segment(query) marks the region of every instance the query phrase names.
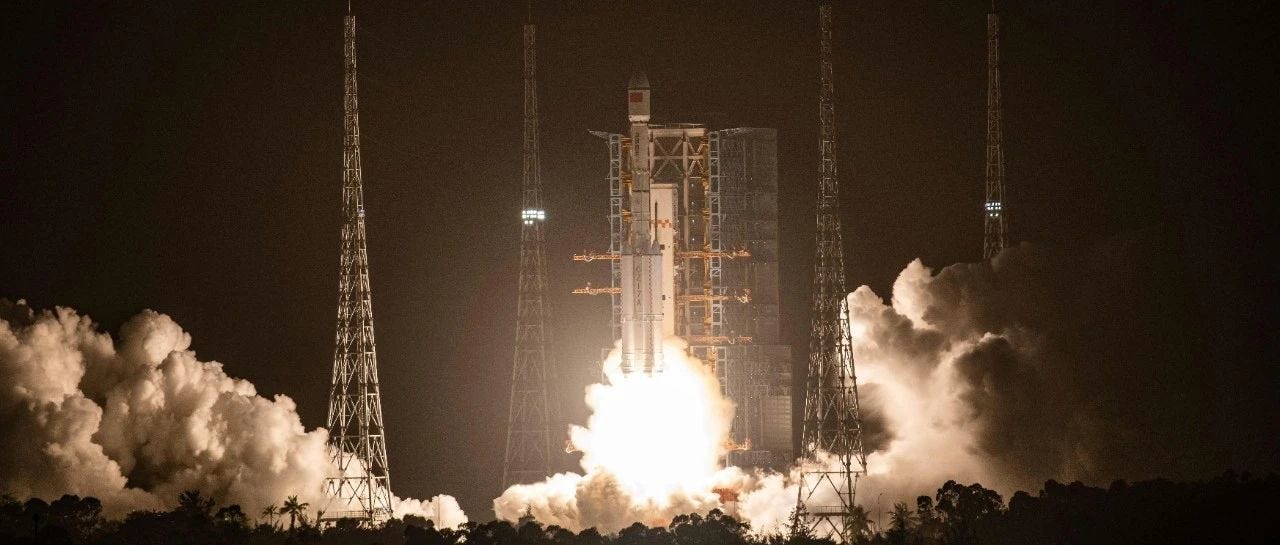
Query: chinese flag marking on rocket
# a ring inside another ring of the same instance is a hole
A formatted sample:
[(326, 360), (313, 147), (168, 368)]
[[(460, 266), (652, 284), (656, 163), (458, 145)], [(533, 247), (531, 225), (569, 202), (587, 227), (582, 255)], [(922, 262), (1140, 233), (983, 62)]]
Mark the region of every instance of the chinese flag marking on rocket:
[(630, 92), (629, 95), (629, 102), (634, 103), (638, 103), (643, 101), (643, 93), (639, 92)]

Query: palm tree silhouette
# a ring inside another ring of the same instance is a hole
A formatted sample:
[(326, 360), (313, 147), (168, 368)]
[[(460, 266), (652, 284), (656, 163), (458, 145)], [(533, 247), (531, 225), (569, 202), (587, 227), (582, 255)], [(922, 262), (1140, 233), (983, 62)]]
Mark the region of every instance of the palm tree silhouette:
[(272, 527), (275, 527), (275, 517), (282, 511), (274, 504), (270, 504), (263, 509), (261, 513)]
[(290, 530), (294, 529), (296, 519), (302, 516), (309, 506), (309, 503), (298, 501), (298, 497), (296, 496), (289, 496), (281, 509), (281, 513), (286, 513), (290, 515)]
[(894, 504), (891, 514), (891, 528), (900, 532), (905, 532), (911, 529), (919, 519), (904, 502), (898, 502)]
[(861, 505), (854, 505), (846, 522), (847, 524), (846, 532), (853, 537), (869, 535), (871, 522), (869, 515)]

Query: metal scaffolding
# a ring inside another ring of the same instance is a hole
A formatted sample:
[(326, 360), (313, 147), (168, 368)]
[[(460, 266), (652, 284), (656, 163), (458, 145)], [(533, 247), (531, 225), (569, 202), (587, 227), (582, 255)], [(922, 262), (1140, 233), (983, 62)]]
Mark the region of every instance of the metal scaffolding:
[(343, 224), (335, 350), (328, 414), (330, 456), (339, 473), (326, 478), (325, 490), (336, 509), (327, 509), (322, 523), (341, 519), (356, 519), (367, 525), (379, 525), (391, 517), (392, 511), (385, 438), (377, 368), (368, 263), (359, 135), (355, 33), (355, 17), (349, 14), (345, 19), (344, 73)]
[(830, 4), (820, 5), (820, 148), (821, 160), (816, 213), (816, 251), (812, 322), (801, 446), (803, 461), (794, 526), (847, 544), (855, 538), (855, 496), (858, 477), (866, 472), (855, 370), (849, 337), (836, 157), (836, 135), (832, 73), (832, 14)]
[(720, 258), (717, 286), (737, 298), (722, 305), (722, 321), (725, 335), (732, 338), (751, 337), (750, 343), (735, 343), (722, 348), (721, 360), (726, 364), (717, 366), (716, 371), (725, 393), (736, 405), (731, 439), (738, 448), (727, 453), (727, 463), (735, 466), (785, 468), (793, 462), (790, 380), (791, 349), (780, 341), (778, 310), (779, 278), (776, 137), (776, 130), (761, 128), (738, 128), (716, 131), (712, 147), (718, 166), (712, 170), (718, 197), (711, 217), (720, 216), (714, 230), (723, 251), (745, 251), (750, 259)]
[[(688, 352), (713, 368), (726, 395), (738, 406), (730, 440), (734, 446), (728, 457), (732, 465), (783, 467), (791, 461), (790, 390), (790, 348), (778, 342), (777, 211), (776, 130), (751, 128), (710, 131), (700, 124), (654, 124), (650, 126), (651, 180), (677, 187), (676, 237), (675, 332), (689, 343)], [(631, 139), (627, 135), (593, 132), (605, 141), (609, 155), (608, 171), (610, 244), (608, 252), (584, 252), (573, 257), (578, 262), (610, 261), (610, 286), (577, 288), (573, 293), (611, 296), (611, 341), (620, 339), (621, 289), (620, 254), (630, 226)]]
[(544, 227), (546, 216), (543, 206), (539, 156), (536, 69), (536, 26), (529, 23), (524, 25), (524, 83), (523, 158), (520, 267), (517, 306), (517, 319), (507, 435), (502, 481), (503, 489), (513, 484), (535, 482), (551, 475), (550, 411), (548, 389), (550, 364), (547, 349), (549, 335), (545, 325), (548, 312), (545, 295), (547, 283)]
[(1005, 206), (1005, 165), (1003, 149), (1001, 97), (999, 62), (999, 17), (994, 11), (987, 15), (987, 57), (988, 71), (985, 170), (985, 180), (986, 196), (983, 206), (984, 228), (984, 259), (991, 259), (1008, 245)]

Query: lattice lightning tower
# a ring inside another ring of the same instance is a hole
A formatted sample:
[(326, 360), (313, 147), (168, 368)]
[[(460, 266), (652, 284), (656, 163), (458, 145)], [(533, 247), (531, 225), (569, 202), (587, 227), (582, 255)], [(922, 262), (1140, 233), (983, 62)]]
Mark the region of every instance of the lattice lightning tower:
[(988, 75), (985, 168), (986, 195), (983, 212), (984, 218), (984, 259), (990, 259), (1007, 246), (1006, 220), (1004, 207), (1005, 165), (1003, 149), (1001, 94), (999, 63), (999, 19), (994, 9), (987, 16)]
[(325, 520), (354, 518), (370, 525), (378, 525), (391, 517), (391, 505), (386, 447), (378, 378), (367, 253), (359, 138), (355, 36), (355, 18), (349, 13), (345, 19), (344, 70), (343, 225), (335, 351), (328, 417), (330, 454), (340, 473), (327, 479), (325, 487), (333, 507), (325, 513)]
[(836, 160), (836, 137), (832, 74), (832, 7), (825, 3), (820, 6), (820, 138), (821, 160), (817, 205), (816, 261), (813, 297), (813, 310), (801, 448), (805, 464), (798, 494), (796, 529), (802, 527), (820, 536), (829, 536), (841, 542), (851, 542), (855, 536), (855, 497), (857, 478), (866, 471), (866, 459), (863, 450), (857, 388), (849, 338)]
[(513, 484), (539, 481), (551, 474), (550, 421), (548, 394), (549, 361), (547, 353), (548, 335), (545, 325), (547, 310), (545, 296), (547, 282), (546, 271), (544, 225), (546, 215), (542, 205), (542, 189), (540, 176), (536, 76), (536, 26), (529, 22), (523, 26), (524, 42), (524, 77), (523, 158), (520, 263), (517, 311), (516, 344), (513, 365), (507, 440), (503, 472), (503, 489)]

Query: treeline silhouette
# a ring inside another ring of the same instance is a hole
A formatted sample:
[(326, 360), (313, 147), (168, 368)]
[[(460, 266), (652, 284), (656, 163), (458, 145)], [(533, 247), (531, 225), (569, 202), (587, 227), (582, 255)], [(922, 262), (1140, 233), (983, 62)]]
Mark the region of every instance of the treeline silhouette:
[[(1275, 474), (1262, 479), (1229, 472), (1209, 481), (1181, 483), (1160, 479), (1129, 484), (1119, 480), (1104, 488), (1048, 481), (1037, 495), (1017, 491), (1006, 504), (1000, 494), (976, 484), (945, 483), (934, 496), (919, 496), (914, 506), (899, 502), (881, 514), (858, 509), (852, 527), (857, 543), (868, 545), (936, 545), (1213, 543), (1280, 543), (1280, 523), (1276, 522), (1280, 480)], [(293, 496), (256, 514), (244, 513), (238, 505), (218, 506), (215, 500), (193, 490), (180, 494), (177, 506), (170, 511), (137, 511), (118, 521), (103, 518), (100, 500), (67, 495), (50, 503), (37, 498), (21, 502), (9, 496), (0, 497), (0, 544), (89, 545), (249, 544), (396, 545), (819, 545), (831, 542), (805, 532), (802, 524), (793, 523), (802, 513), (793, 513), (790, 528), (774, 534), (752, 535), (748, 525), (721, 511), (678, 516), (667, 527), (651, 527), (637, 523), (613, 535), (604, 535), (593, 528), (576, 533), (557, 526), (544, 526), (528, 516), (515, 523), (500, 521), (466, 524), (456, 529), (436, 529), (430, 521), (414, 516), (393, 520), (378, 529), (363, 528), (348, 520), (322, 530), (314, 521), (322, 516)]]

